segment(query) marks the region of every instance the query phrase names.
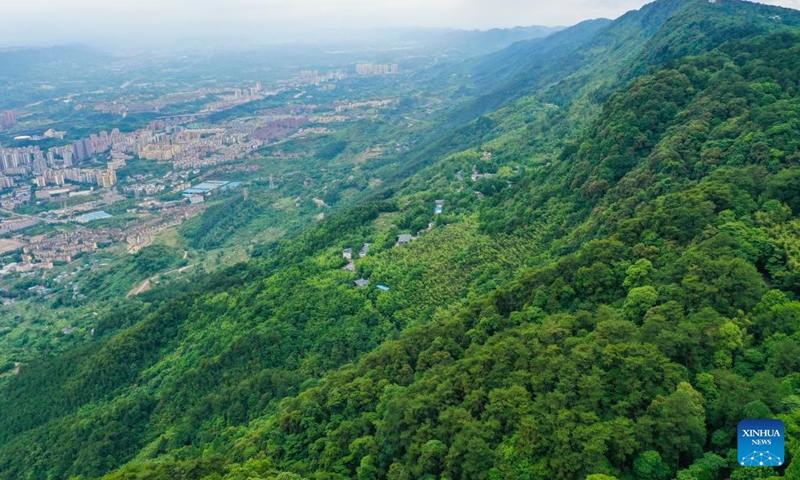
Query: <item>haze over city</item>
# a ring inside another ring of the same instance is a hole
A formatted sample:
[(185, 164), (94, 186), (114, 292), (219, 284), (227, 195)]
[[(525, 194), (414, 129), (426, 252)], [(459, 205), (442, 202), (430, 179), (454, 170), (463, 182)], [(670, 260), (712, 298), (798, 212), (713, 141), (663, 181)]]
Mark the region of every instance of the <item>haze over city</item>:
[[(0, 18), (0, 46), (35, 45), (82, 42), (92, 44), (110, 41), (120, 45), (142, 45), (199, 39), (220, 39), (265, 42), (295, 40), (311, 33), (326, 34), (355, 29), (371, 29), (391, 27), (435, 27), (469, 29), (505, 28), (523, 25), (569, 25), (591, 18), (615, 18), (648, 2), (640, 0), (567, 0), (556, 3), (542, 0), (386, 0), (382, 1), (358, 0), (229, 0), (148, 0), (107, 2), (95, 0), (35, 0), (27, 1), (11, 0), (3, 6)], [(800, 7), (800, 0), (771, 0), (764, 3), (794, 8)]]

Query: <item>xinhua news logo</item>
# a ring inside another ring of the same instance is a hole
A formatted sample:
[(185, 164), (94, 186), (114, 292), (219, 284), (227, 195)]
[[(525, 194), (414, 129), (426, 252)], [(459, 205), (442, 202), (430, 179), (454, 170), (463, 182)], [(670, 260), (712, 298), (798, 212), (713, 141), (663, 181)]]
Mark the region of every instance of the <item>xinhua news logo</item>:
[(769, 466), (774, 467), (783, 465), (784, 459), (784, 445), (785, 431), (783, 422), (779, 420), (767, 419), (754, 419), (750, 420), (742, 420), (738, 426), (738, 456), (740, 465), (744, 466), (765, 467)]

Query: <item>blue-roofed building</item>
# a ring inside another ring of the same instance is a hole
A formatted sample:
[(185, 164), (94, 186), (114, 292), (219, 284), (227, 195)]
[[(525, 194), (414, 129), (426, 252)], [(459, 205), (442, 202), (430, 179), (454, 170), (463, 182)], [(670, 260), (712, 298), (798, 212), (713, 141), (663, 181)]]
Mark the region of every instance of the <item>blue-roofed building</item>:
[(377, 287), (376, 288), (382, 291), (389, 291), (390, 289), (388, 286), (384, 285), (380, 284), (382, 285), (377, 285)]
[(75, 218), (75, 221), (79, 223), (87, 223), (92, 221), (104, 219), (113, 217), (105, 211), (96, 211), (98, 212), (93, 212), (85, 214)]
[(209, 180), (184, 190), (182, 193), (185, 196), (189, 196), (197, 194), (205, 195), (215, 190), (220, 189), (234, 188), (240, 185), (240, 182), (235, 182), (219, 181)]
[(225, 190), (238, 188), (241, 184), (241, 182), (230, 182), (220, 187), (220, 190)]

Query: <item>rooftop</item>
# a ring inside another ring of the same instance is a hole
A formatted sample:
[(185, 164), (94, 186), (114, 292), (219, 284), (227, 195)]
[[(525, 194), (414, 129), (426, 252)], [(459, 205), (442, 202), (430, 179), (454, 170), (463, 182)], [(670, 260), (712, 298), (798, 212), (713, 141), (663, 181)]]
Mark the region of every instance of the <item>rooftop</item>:
[(401, 234), (399, 235), (398, 236), (398, 243), (408, 243), (413, 240), (413, 236), (410, 234)]
[(205, 181), (193, 187), (187, 189), (182, 192), (184, 194), (205, 194), (220, 188), (235, 188), (241, 184), (238, 182), (214, 181)]
[(87, 223), (92, 221), (104, 219), (113, 217), (105, 211), (96, 211), (98, 212), (93, 212), (85, 214), (75, 218), (75, 221), (81, 223)]

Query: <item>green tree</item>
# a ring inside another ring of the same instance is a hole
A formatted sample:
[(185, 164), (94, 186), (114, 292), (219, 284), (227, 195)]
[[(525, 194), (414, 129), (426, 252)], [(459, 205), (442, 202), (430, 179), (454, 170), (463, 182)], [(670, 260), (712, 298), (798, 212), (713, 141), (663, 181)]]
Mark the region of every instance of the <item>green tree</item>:
[(719, 478), (722, 471), (728, 467), (727, 461), (717, 455), (711, 453), (707, 453), (698, 459), (687, 469), (679, 471), (677, 475), (677, 480), (715, 480)]
[(679, 466), (700, 455), (706, 440), (704, 398), (688, 382), (681, 382), (675, 392), (665, 397), (659, 396), (654, 399), (648, 410), (654, 421), (654, 438), (658, 439), (659, 449), (665, 458), (674, 465)]
[(638, 260), (626, 270), (626, 276), (623, 285), (626, 289), (645, 286), (649, 284), (655, 271), (651, 261), (644, 258)]
[(670, 477), (672, 473), (668, 465), (662, 460), (661, 455), (656, 451), (650, 450), (641, 453), (634, 461), (633, 470), (637, 480), (666, 480)]
[(645, 313), (656, 304), (658, 297), (658, 293), (652, 286), (635, 287), (630, 290), (623, 306), (623, 312), (626, 318), (637, 323), (641, 323)]

